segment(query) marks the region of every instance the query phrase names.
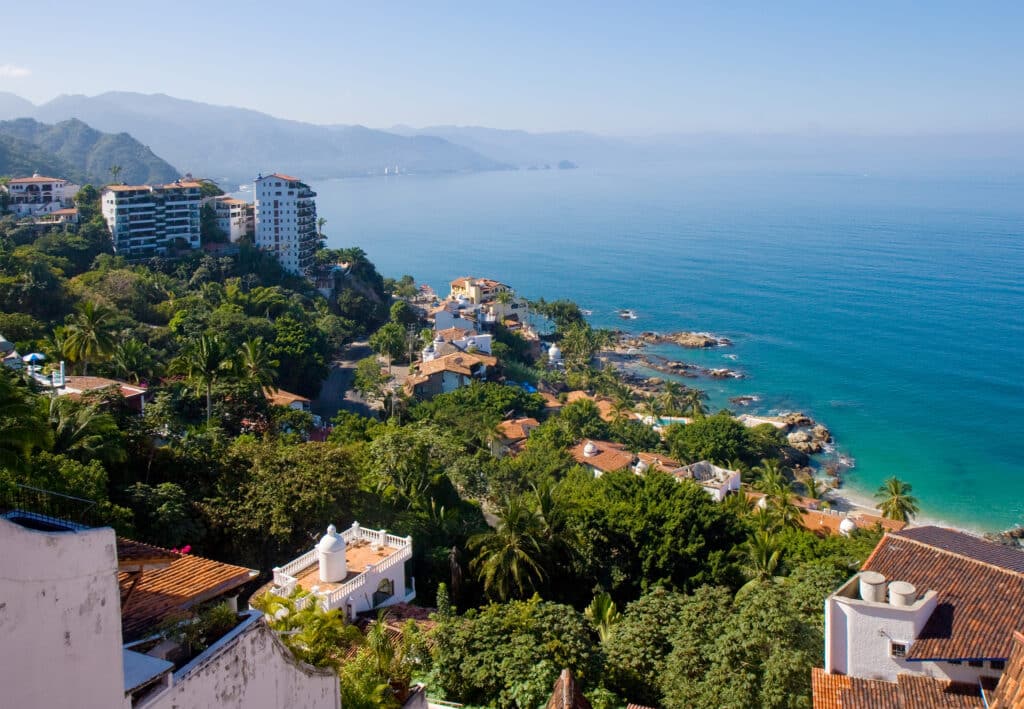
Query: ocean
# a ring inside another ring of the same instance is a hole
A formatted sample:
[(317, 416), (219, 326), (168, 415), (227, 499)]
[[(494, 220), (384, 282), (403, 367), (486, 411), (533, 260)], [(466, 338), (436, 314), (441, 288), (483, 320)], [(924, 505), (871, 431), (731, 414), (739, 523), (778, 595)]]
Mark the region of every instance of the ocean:
[[(760, 399), (746, 410), (760, 414), (800, 409), (827, 425), (837, 439), (837, 452), (856, 461), (843, 478), (852, 494), (869, 498), (885, 478), (895, 475), (912, 484), (924, 518), (983, 531), (996, 531), (1024, 523), (1024, 226), (1024, 179), (902, 178), (857, 175), (744, 173), (688, 174), (684, 172), (581, 169), (334, 180), (314, 184), (329, 246), (361, 246), (386, 277), (408, 273), (445, 295), (450, 279), (469, 274), (505, 281), (526, 297), (568, 298), (593, 311), (593, 325), (637, 331), (705, 330), (732, 338), (734, 347), (699, 351), (659, 349), (672, 358), (745, 372), (745, 380), (686, 380), (708, 391), (712, 408), (727, 406), (729, 397), (752, 394)], [(639, 319), (626, 322), (615, 315), (619, 308), (635, 309)]]

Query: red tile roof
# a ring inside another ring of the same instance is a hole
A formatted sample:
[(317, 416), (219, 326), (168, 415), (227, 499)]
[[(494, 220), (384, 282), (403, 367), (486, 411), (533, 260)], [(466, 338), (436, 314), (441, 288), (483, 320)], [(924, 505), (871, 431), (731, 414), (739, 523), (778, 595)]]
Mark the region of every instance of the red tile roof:
[(119, 571), (125, 572), (142, 570), (148, 568), (169, 566), (175, 560), (179, 558), (179, 554), (163, 548), (120, 537), (117, 540), (117, 555)]
[(245, 584), (257, 575), (257, 571), (192, 555), (177, 555), (167, 568), (140, 573), (119, 573), (118, 578), (123, 599), (121, 612), (122, 618), (122, 633), (126, 639), (140, 637), (151, 631), (168, 616), (185, 611), (193, 606), (217, 598)]
[(541, 425), (535, 418), (519, 418), (502, 421), (498, 426), (498, 430), (505, 440), (514, 442), (526, 439), (531, 431)]
[(906, 581), (914, 585), (920, 595), (931, 589), (937, 592), (937, 606), (908, 653), (908, 660), (944, 659), (957, 660), (1008, 659), (1013, 648), (1012, 629), (1019, 626), (1024, 615), (1024, 573), (1019, 570), (1024, 562), (1024, 552), (998, 545), (964, 533), (932, 527), (923, 527), (886, 534), (864, 564), (862, 569), (880, 572), (888, 579)]
[(145, 394), (147, 390), (141, 387), (117, 380), (102, 377), (86, 376), (65, 376), (65, 388), (84, 393), (101, 390), (112, 387), (117, 387), (126, 398)]
[(569, 669), (563, 669), (553, 687), (553, 691), (545, 709), (592, 709), (592, 706), (583, 694), (582, 690), (572, 673)]
[(473, 368), (480, 364), (485, 364), (492, 367), (497, 364), (497, 358), (477, 353), (465, 353), (459, 352), (443, 356), (430, 361), (421, 363), (419, 369), (421, 375), (428, 375), (443, 371), (449, 371), (467, 376), (471, 376)]
[[(568, 451), (580, 464), (592, 467), (604, 472), (610, 472), (627, 468), (632, 464), (634, 457), (623, 445), (602, 441), (582, 441)], [(586, 456), (584, 452), (587, 444), (593, 444), (597, 450), (596, 455)]]
[(822, 668), (813, 668), (812, 673), (813, 709), (979, 709), (984, 706), (979, 686), (975, 684), (955, 683), (920, 675), (899, 674), (897, 682), (891, 682), (828, 674)]
[(271, 177), (278, 178), (282, 180), (296, 182), (302, 181), (298, 178), (280, 173), (271, 173), (270, 175), (264, 176), (264, 179)]
[(311, 403), (311, 400), (305, 397), (279, 389), (274, 390), (270, 389), (264, 389), (264, 396), (272, 405), (288, 407), (293, 403), (298, 402), (303, 402), (307, 404)]
[(1024, 708), (1024, 634), (1014, 631), (1013, 636), (1014, 646), (1008, 663), (1001, 677), (990, 704), (990, 709), (1019, 709)]
[(66, 182), (65, 178), (57, 178), (41, 176), (31, 176), (33, 177), (17, 178), (11, 179), (8, 184), (28, 184), (45, 183)]

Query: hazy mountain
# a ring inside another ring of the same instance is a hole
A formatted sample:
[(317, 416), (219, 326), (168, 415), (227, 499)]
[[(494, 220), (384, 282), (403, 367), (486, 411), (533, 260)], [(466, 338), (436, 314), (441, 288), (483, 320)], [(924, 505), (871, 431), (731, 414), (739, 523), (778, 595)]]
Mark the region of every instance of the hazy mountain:
[[(29, 118), (20, 118), (15, 120), (0, 122), (0, 135), (15, 139), (22, 145), (14, 144), (18, 156), (17, 163), (22, 167), (17, 172), (28, 175), (35, 171), (98, 183), (107, 183), (113, 179), (109, 169), (116, 164), (122, 168), (117, 180), (133, 184), (167, 183), (179, 177), (181, 173), (127, 133), (111, 134), (103, 133), (78, 120), (67, 120), (54, 125), (48, 125)], [(27, 155), (23, 151), (24, 143), (33, 146), (40, 152)], [(0, 171), (14, 174), (14, 168)]]
[(278, 170), (310, 179), (383, 173), (385, 166), (411, 172), (446, 172), (503, 169), (505, 164), (439, 138), (401, 136), (356, 126), (322, 126), (280, 119), (256, 111), (183, 100), (160, 94), (151, 95), (113, 91), (93, 97), (64, 95), (36, 108), (33, 116), (48, 122), (76, 117), (104, 131), (127, 131), (184, 171), (224, 181), (228, 185), (250, 181), (257, 173)]
[(576, 131), (533, 133), (520, 130), (510, 130), (471, 126), (440, 125), (418, 129), (399, 124), (391, 129), (398, 134), (414, 136), (430, 135), (437, 136), (485, 155), (521, 168), (549, 166), (553, 168), (562, 160), (567, 160), (589, 167), (612, 164), (633, 160), (637, 157), (637, 149), (626, 140)]
[(35, 105), (23, 98), (12, 93), (0, 91), (0, 120), (7, 120), (22, 117), (28, 117), (32, 115), (35, 109)]

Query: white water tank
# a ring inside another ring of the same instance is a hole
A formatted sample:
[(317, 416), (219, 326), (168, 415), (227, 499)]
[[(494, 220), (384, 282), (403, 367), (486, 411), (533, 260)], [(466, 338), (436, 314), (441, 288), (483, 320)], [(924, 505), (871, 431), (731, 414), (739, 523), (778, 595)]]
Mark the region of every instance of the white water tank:
[(346, 545), (344, 540), (334, 525), (330, 525), (325, 534), (317, 544), (317, 553), (319, 565), (319, 580), (326, 583), (338, 583), (344, 580), (347, 575), (347, 568), (345, 555)]
[(860, 574), (859, 589), (861, 598), (865, 601), (879, 603), (885, 603), (885, 586), (886, 580), (883, 574), (873, 571), (865, 571)]
[(584, 456), (589, 458), (597, 455), (598, 451), (596, 445), (592, 442), (588, 441), (585, 445), (583, 451)]
[(892, 606), (899, 607), (908, 607), (915, 603), (917, 595), (916, 587), (912, 583), (901, 581), (894, 581), (889, 584), (889, 601)]
[(840, 534), (844, 536), (848, 536), (854, 532), (857, 528), (856, 523), (848, 517), (840, 521), (839, 530)]

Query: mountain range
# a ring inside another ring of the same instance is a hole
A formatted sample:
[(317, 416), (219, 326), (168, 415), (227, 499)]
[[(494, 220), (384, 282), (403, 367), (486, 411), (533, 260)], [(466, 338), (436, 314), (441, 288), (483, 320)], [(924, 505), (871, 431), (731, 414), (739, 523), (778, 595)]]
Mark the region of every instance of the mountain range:
[(250, 181), (259, 172), (280, 171), (299, 175), (308, 180), (382, 174), (397, 167), (402, 173), (443, 173), (554, 167), (565, 160), (592, 169), (622, 167), (653, 169), (665, 166), (695, 174), (734, 170), (767, 172), (796, 171), (836, 174), (919, 174), (1021, 175), (1024, 170), (1024, 134), (894, 135), (869, 136), (812, 131), (788, 134), (753, 133), (745, 134), (703, 133), (641, 137), (609, 137), (578, 131), (536, 133), (469, 126), (440, 125), (418, 128), (398, 124), (385, 131), (350, 125), (320, 125), (283, 119), (249, 109), (214, 105), (157, 94), (110, 92), (94, 96), (64, 95), (37, 106), (13, 94), (0, 92), (0, 120), (27, 116), (51, 124), (75, 118), (102, 132), (128, 133), (182, 172), (215, 179), (227, 188)]
[(114, 179), (109, 169), (115, 165), (121, 168), (117, 179), (132, 184), (166, 183), (175, 180), (180, 174), (176, 168), (158, 157), (153, 152), (126, 133), (108, 134), (94, 129), (77, 119), (65, 120), (51, 126), (29, 118), (0, 121), (0, 174), (26, 176), (37, 172), (48, 176), (65, 177), (77, 182), (107, 183)]

